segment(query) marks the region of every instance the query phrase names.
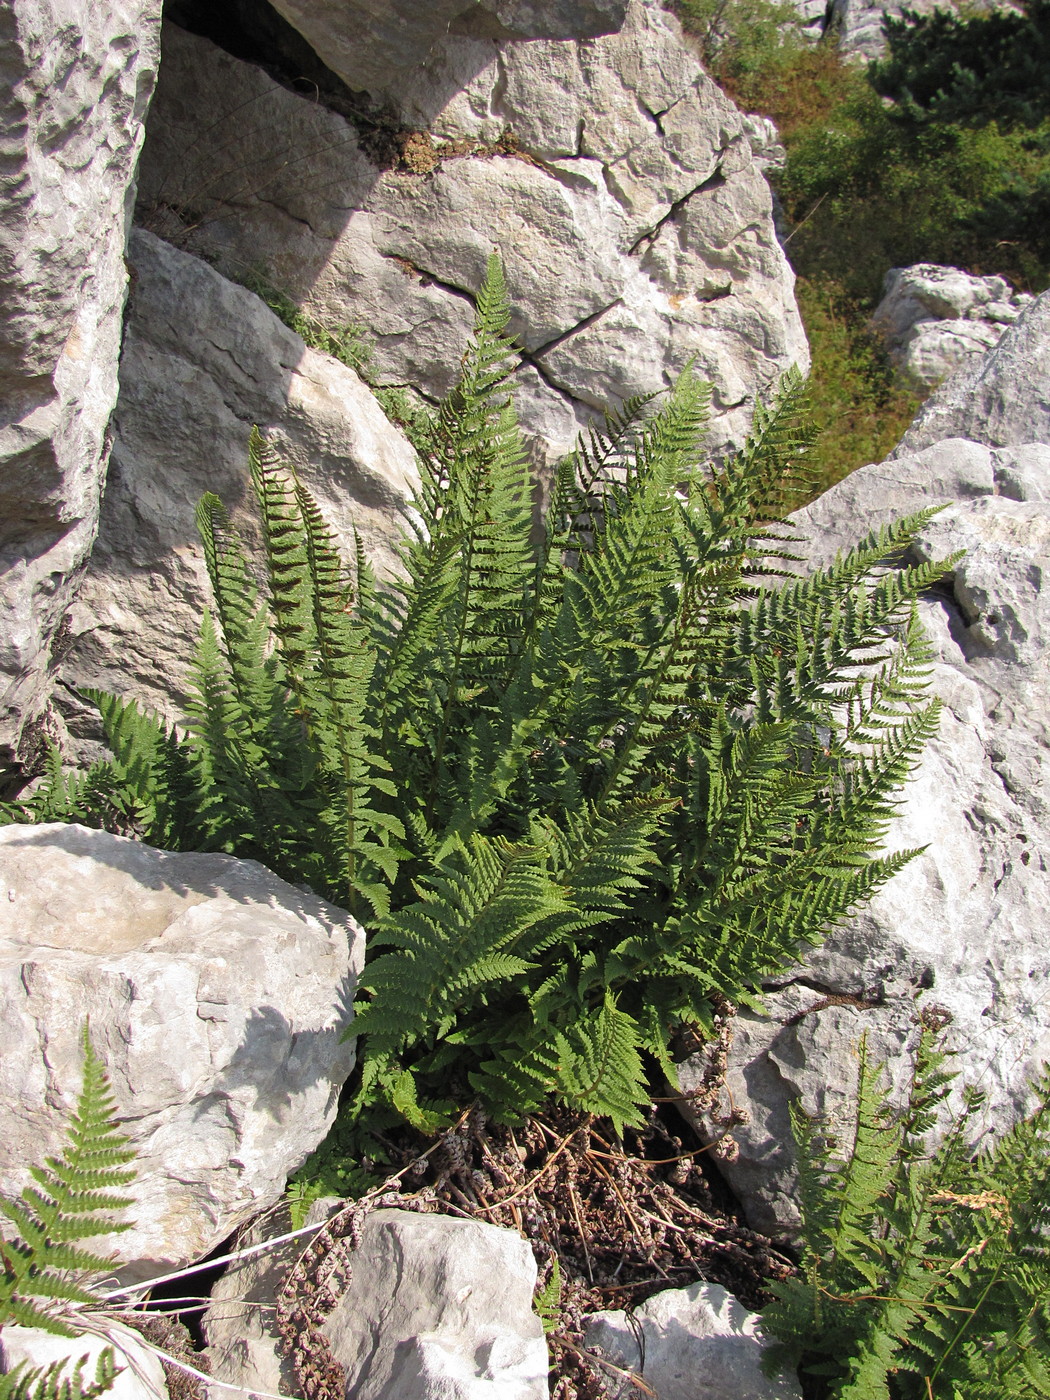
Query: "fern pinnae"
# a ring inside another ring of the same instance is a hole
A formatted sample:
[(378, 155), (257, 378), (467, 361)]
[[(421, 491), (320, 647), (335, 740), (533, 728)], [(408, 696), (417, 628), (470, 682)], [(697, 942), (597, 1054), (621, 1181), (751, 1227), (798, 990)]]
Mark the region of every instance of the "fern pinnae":
[(134, 1156), (115, 1124), (109, 1083), (85, 1025), (82, 1037), (83, 1083), (63, 1156), (48, 1159), (46, 1165), (29, 1169), (35, 1185), (26, 1187), (18, 1201), (0, 1197), (0, 1211), (16, 1229), (13, 1241), (0, 1238), (0, 1323), (10, 1322), (71, 1337), (78, 1334), (74, 1322), (76, 1308), (98, 1302), (97, 1295), (85, 1286), (85, 1277), (107, 1269), (112, 1261), (83, 1247), (81, 1240), (129, 1229), (129, 1223), (113, 1219), (113, 1214), (132, 1204), (132, 1199), (120, 1193), (137, 1175), (128, 1165)]

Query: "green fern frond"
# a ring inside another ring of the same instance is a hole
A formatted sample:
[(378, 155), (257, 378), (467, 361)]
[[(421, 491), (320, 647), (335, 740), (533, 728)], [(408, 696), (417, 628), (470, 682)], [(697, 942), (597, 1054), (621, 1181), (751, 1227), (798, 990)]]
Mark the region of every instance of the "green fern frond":
[(34, 1368), (24, 1361), (10, 1371), (0, 1374), (0, 1400), (94, 1400), (112, 1389), (114, 1383), (124, 1368), (117, 1368), (114, 1349), (106, 1346), (98, 1355), (93, 1380), (88, 1381), (83, 1374), (90, 1358), (86, 1354), (73, 1363), (58, 1360), (45, 1368)]
[(70, 1317), (73, 1306), (98, 1302), (95, 1294), (84, 1284), (89, 1276), (107, 1270), (112, 1261), (81, 1246), (83, 1240), (131, 1228), (113, 1217), (134, 1202), (118, 1192), (135, 1178), (135, 1171), (126, 1166), (135, 1157), (116, 1125), (109, 1082), (86, 1029), (83, 1034), (83, 1084), (63, 1155), (29, 1169), (35, 1185), (25, 1188), (19, 1201), (0, 1198), (0, 1212), (13, 1227), (14, 1239), (0, 1238), (0, 1322), (40, 1328), (69, 1337), (78, 1335)]

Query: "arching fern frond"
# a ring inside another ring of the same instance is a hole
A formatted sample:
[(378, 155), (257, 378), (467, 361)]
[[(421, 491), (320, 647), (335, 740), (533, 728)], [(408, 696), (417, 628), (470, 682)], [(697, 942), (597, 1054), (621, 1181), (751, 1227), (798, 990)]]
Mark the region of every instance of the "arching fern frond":
[(85, 1247), (82, 1241), (131, 1228), (114, 1215), (134, 1203), (120, 1191), (134, 1180), (135, 1171), (127, 1165), (135, 1158), (117, 1124), (108, 1080), (85, 1027), (83, 1038), (83, 1083), (63, 1154), (29, 1170), (33, 1181), (16, 1201), (0, 1197), (0, 1212), (10, 1224), (12, 1238), (0, 1237), (0, 1327), (6, 1323), (39, 1328), (68, 1337), (76, 1337), (75, 1307), (98, 1303), (98, 1296), (85, 1285), (88, 1277), (108, 1270), (112, 1260)]

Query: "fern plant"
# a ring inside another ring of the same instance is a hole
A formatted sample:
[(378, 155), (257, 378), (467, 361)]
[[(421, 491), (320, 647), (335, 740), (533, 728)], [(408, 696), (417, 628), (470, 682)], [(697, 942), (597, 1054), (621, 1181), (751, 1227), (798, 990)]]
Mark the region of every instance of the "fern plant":
[(492, 259), (460, 380), (431, 423), (396, 579), (378, 584), (359, 546), (345, 562), (311, 495), (254, 432), (249, 462), (266, 544), (262, 587), (220, 501), (206, 495), (198, 514), (214, 595), (196, 659), (194, 704), (179, 732), (114, 697), (97, 694), (114, 758), (72, 781), (54, 763), (22, 819), (76, 818), (134, 830), (156, 845), (250, 855), (365, 917), (370, 936), (353, 1031), (364, 1038), (356, 1111), (392, 1109), (422, 1127), (439, 1125), (456, 1102), (479, 1095), (495, 1117), (520, 1118), (551, 1096), (621, 1124), (639, 1119), (649, 1056), (671, 1073), (671, 1038), (681, 1022), (708, 1024), (713, 993), (753, 1004), (757, 984), (824, 934), (902, 866), (910, 852), (878, 855), (900, 788), (938, 717), (925, 695), (927, 655), (914, 604), (943, 566), (887, 568), (928, 520), (927, 511), (875, 532), (823, 572), (785, 581), (794, 534), (782, 521), (806, 485), (805, 385), (791, 372), (734, 461), (707, 467), (700, 452), (709, 390), (687, 370), (662, 405), (631, 401), (556, 468), (543, 532), (533, 530), (532, 487), (505, 377), (514, 359), (501, 269)]
[(860, 1043), (857, 1095), (845, 1141), (833, 1141), (826, 1124), (793, 1110), (793, 1128), (799, 1159), (803, 1260), (799, 1275), (773, 1287), (778, 1300), (763, 1312), (764, 1327), (781, 1340), (772, 1361), (801, 1361), (803, 1373), (827, 1400), (999, 1400), (1050, 1397), (1050, 1075), (1039, 1084), (1040, 1106), (1034, 1115), (995, 1145), (975, 1155), (965, 1146), (980, 1096), (967, 1094), (965, 1108), (935, 1151), (927, 1147), (937, 1112), (955, 1075), (947, 1071), (936, 1031), (922, 1028), (905, 1108), (892, 1110), (882, 1083), (883, 1067), (871, 1061), (865, 1038)]
[[(9, 1224), (5, 1235), (0, 1235), (0, 1328), (8, 1324), (41, 1329), (71, 1338), (84, 1331), (77, 1312), (99, 1304), (99, 1296), (90, 1286), (91, 1277), (109, 1271), (112, 1258), (95, 1253), (83, 1243), (93, 1238), (127, 1230), (130, 1225), (113, 1217), (133, 1202), (119, 1192), (134, 1179), (133, 1156), (114, 1119), (114, 1105), (107, 1078), (86, 1026), (83, 1033), (83, 1081), (76, 1111), (71, 1119), (64, 1154), (29, 1169), (33, 1181), (16, 1201), (0, 1197), (0, 1213)], [(98, 1358), (93, 1382), (84, 1378), (85, 1356), (70, 1369), (61, 1363), (40, 1370), (21, 1365), (0, 1378), (0, 1400), (92, 1400), (110, 1388), (117, 1374), (113, 1349), (106, 1346)]]

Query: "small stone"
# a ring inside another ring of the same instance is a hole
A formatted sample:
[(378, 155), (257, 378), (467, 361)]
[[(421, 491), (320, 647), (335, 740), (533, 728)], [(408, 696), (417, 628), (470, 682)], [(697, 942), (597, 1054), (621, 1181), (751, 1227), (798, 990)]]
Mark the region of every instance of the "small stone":
[[(704, 1400), (800, 1400), (801, 1392), (796, 1376), (782, 1373), (768, 1378), (761, 1369), (762, 1354), (768, 1344), (760, 1329), (760, 1319), (720, 1286), (700, 1282), (685, 1288), (659, 1292), (628, 1315), (621, 1311), (600, 1312), (587, 1320), (584, 1343), (618, 1368), (637, 1374), (660, 1400), (695, 1400), (702, 1393)], [(629, 1379), (610, 1372), (603, 1374), (604, 1385), (612, 1400), (636, 1400), (641, 1391)]]

